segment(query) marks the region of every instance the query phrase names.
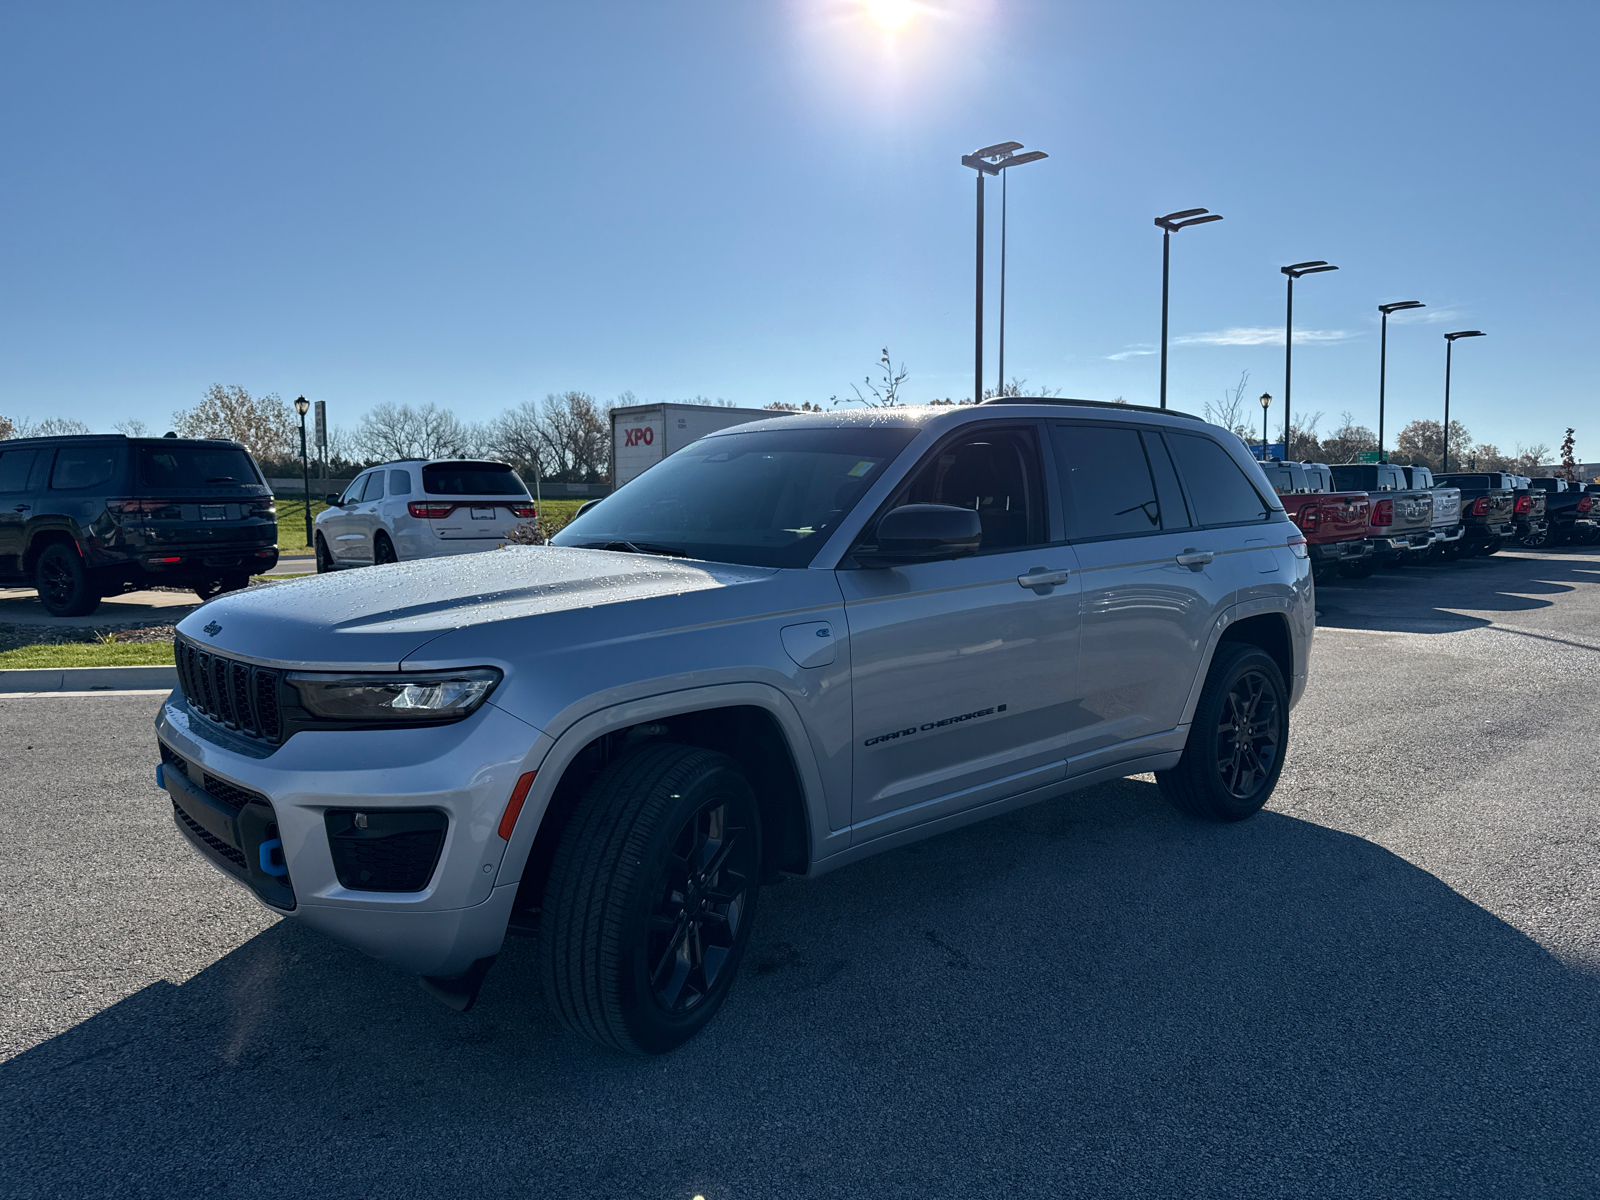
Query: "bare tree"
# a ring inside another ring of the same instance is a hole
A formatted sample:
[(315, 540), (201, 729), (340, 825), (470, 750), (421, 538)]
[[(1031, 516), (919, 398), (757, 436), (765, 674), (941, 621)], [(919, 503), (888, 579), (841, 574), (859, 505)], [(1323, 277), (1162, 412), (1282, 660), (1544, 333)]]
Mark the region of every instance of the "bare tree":
[[(852, 385), (856, 401), (874, 408), (888, 408), (901, 406), (902, 402), (899, 397), (900, 388), (908, 377), (908, 372), (903, 362), (897, 373), (893, 367), (889, 352), (885, 346), (876, 365), (880, 378), (875, 382), (870, 374), (863, 379), (870, 396), (863, 394), (858, 386)], [(830, 402), (835, 405), (841, 402), (837, 397), (831, 397)]]
[(25, 418), (18, 418), (5, 424), (10, 426), (12, 431), (8, 436), (19, 438), (79, 435), (87, 434), (92, 431), (86, 423), (75, 419), (60, 417), (52, 417), (36, 421)]
[(294, 457), (298, 452), (297, 419), (291, 407), (274, 393), (253, 398), (244, 387), (213, 384), (194, 408), (174, 412), (173, 429), (180, 437), (232, 439), (241, 443), (260, 461)]
[(1204, 405), (1204, 417), (1212, 423), (1228, 429), (1248, 442), (1252, 427), (1244, 419), (1244, 397), (1250, 374), (1248, 370), (1243, 370), (1236, 386), (1224, 390), (1222, 401), (1215, 405), (1208, 401)]
[(430, 403), (414, 408), (408, 405), (380, 404), (364, 414), (352, 440), (355, 450), (374, 461), (416, 458), (430, 459), (466, 456), (472, 453), (475, 431), (446, 409)]
[(1285, 444), (1285, 457), (1292, 461), (1322, 461), (1326, 454), (1316, 430), (1324, 413), (1318, 411), (1303, 419), (1294, 422), (1292, 430), (1286, 431), (1280, 426), (1279, 440)]
[(0, 440), (4, 440), (9, 439), (15, 436), (16, 424), (13, 420), (0, 414)]
[(1513, 470), (1517, 474), (1530, 477), (1536, 475), (1540, 467), (1546, 463), (1550, 456), (1550, 450), (1547, 444), (1539, 443), (1527, 447), (1519, 443), (1516, 447)]
[(113, 424), (111, 429), (133, 438), (140, 438), (149, 436), (149, 427), (143, 420), (136, 418), (126, 418)]

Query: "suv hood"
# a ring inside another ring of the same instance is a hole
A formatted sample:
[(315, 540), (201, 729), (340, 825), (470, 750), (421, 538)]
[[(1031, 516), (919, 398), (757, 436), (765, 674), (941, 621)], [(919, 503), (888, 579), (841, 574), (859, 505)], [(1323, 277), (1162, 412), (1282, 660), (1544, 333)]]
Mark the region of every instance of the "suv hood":
[(466, 626), (720, 588), (767, 579), (777, 573), (774, 569), (665, 558), (628, 553), (547, 546), (512, 547), (476, 554), (357, 569), (230, 593), (202, 606), (179, 623), (177, 631), (200, 645), (263, 664), (294, 669), (395, 670), (406, 657), (437, 637)]

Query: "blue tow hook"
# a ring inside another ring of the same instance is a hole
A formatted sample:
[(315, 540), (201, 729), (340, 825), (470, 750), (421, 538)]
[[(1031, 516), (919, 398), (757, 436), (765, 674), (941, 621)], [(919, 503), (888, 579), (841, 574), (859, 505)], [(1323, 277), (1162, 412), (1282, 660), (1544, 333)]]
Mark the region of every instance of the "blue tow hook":
[(273, 851), (282, 851), (282, 838), (274, 838), (263, 842), (259, 848), (259, 863), (261, 868), (265, 873), (278, 877), (284, 877), (289, 873), (286, 864), (280, 863), (275, 864), (272, 860)]

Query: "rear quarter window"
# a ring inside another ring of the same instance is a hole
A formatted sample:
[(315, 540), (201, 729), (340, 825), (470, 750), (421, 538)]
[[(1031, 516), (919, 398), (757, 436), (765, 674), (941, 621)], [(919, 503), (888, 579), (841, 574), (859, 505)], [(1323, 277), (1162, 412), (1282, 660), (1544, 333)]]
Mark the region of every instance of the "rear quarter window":
[(403, 469), (391, 469), (388, 473), (388, 491), (390, 496), (400, 496), (412, 494), (410, 471)]
[(1208, 437), (1169, 432), (1165, 434), (1179, 471), (1184, 481), (1196, 523), (1203, 526), (1229, 525), (1264, 522), (1271, 517), (1273, 511), (1228, 452)]
[(75, 490), (103, 485), (111, 480), (116, 471), (119, 447), (108, 445), (93, 446), (67, 446), (58, 450), (50, 476), (50, 488), (54, 490)]

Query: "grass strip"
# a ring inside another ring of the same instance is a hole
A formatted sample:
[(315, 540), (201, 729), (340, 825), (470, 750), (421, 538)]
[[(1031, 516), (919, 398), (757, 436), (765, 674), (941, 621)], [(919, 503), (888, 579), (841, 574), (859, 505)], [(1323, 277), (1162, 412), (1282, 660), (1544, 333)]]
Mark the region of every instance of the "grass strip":
[(174, 661), (173, 646), (170, 642), (108, 643), (74, 643), (38, 643), (0, 652), (0, 670), (27, 669), (54, 669), (74, 667), (172, 665)]

